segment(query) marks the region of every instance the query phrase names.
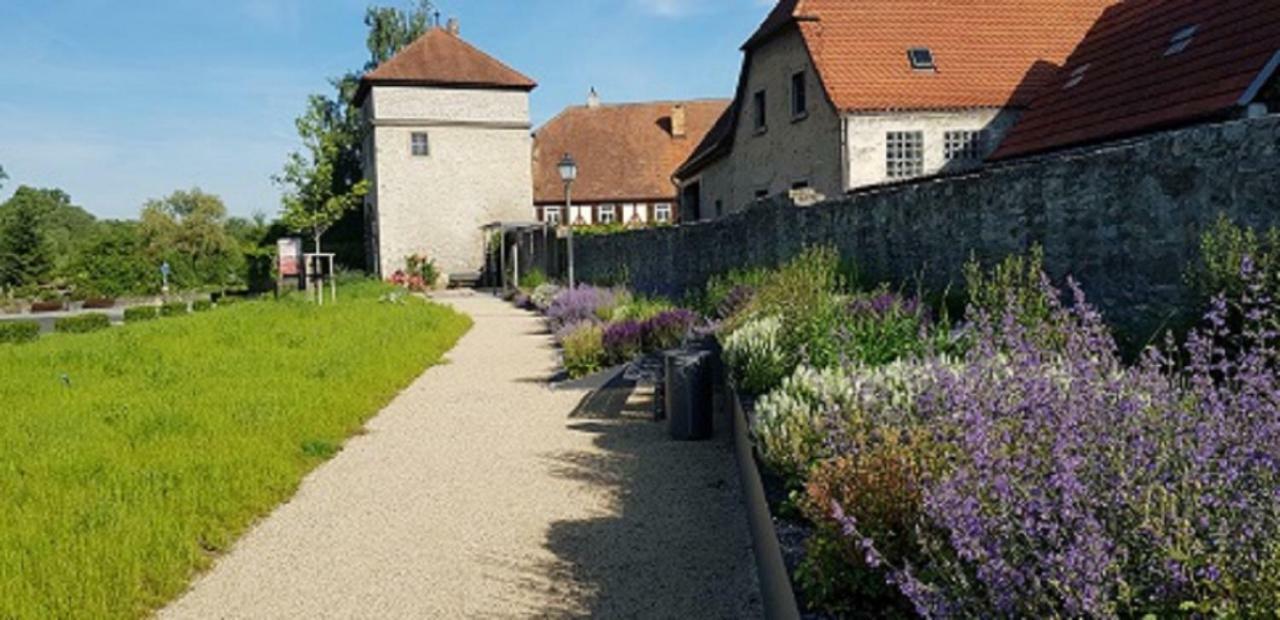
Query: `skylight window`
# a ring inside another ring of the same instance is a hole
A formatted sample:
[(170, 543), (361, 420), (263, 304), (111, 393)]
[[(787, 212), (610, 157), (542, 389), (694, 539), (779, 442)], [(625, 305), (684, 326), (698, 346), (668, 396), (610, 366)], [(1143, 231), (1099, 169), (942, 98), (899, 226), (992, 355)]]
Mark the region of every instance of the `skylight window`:
[(908, 56), (912, 69), (922, 71), (931, 71), (936, 70), (936, 66), (934, 56), (932, 52), (929, 48), (917, 47), (908, 50)]
[(1166, 57), (1179, 54), (1186, 50), (1192, 42), (1198, 30), (1198, 25), (1192, 25), (1179, 30), (1171, 37), (1169, 46), (1164, 55)]
[(1091, 65), (1090, 63), (1086, 63), (1073, 70), (1068, 81), (1064, 84), (1063, 89), (1065, 90), (1073, 88), (1079, 85), (1083, 80)]

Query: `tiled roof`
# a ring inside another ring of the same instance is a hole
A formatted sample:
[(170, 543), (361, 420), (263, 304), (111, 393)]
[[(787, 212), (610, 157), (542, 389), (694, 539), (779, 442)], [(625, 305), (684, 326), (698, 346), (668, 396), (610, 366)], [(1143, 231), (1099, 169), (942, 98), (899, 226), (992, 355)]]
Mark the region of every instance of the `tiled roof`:
[[(842, 112), (1025, 106), (1060, 65), (1105, 8), (1116, 0), (780, 0), (743, 47), (746, 54), (737, 100), (742, 100), (741, 86), (753, 52), (777, 34), (791, 28), (799, 29), (830, 102)], [(681, 169), (682, 175), (690, 175), (731, 147), (735, 118), (731, 118), (723, 133), (705, 143)], [(933, 53), (937, 71), (915, 71), (908, 62), (908, 49), (926, 47)]]
[[(1280, 0), (1126, 0), (1107, 11), (1007, 137), (992, 158), (1004, 159), (1053, 149), (1125, 137), (1153, 129), (1220, 117), (1238, 108), (1253, 84), (1263, 84), (1280, 56)], [(1194, 25), (1189, 44), (1180, 53), (1170, 53), (1176, 34), (1186, 35)]]
[[(843, 111), (988, 107), (1024, 104), (1071, 51), (1112, 0), (783, 0), (747, 46), (757, 45), (789, 21), (775, 13), (790, 7), (790, 21), (798, 25), (831, 101)], [(937, 65), (937, 71), (913, 70), (906, 52), (915, 46), (931, 49)]]
[[(671, 180), (672, 174), (700, 142), (729, 103), (725, 99), (683, 102), (662, 102), (570, 107), (548, 122), (535, 133), (533, 162), (534, 194), (536, 203), (563, 203), (564, 191), (557, 165), (565, 153), (570, 153), (578, 163), (579, 173), (573, 188), (574, 202), (588, 203), (631, 200), (674, 198), (677, 191)], [(685, 138), (672, 137), (672, 114), (676, 105), (684, 106), (686, 122)]]
[(393, 85), (397, 84), (531, 90), (537, 86), (534, 81), (471, 45), (445, 28), (433, 28), (391, 58), (363, 77), (357, 101), (361, 101), (372, 85)]

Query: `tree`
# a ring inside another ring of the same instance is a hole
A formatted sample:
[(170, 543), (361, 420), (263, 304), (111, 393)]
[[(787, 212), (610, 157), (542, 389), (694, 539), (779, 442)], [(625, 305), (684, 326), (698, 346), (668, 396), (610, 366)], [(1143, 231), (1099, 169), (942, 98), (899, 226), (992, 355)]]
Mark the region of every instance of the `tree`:
[(45, 283), (53, 270), (53, 263), (48, 243), (41, 228), (48, 212), (46, 207), (39, 198), (38, 190), (22, 187), (15, 194), (0, 210), (0, 284), (12, 287), (26, 287)]
[(84, 244), (83, 250), (74, 257), (68, 270), (77, 288), (94, 296), (117, 297), (130, 294), (146, 294), (158, 291), (161, 283), (159, 271), (147, 255), (147, 248), (139, 222), (104, 221), (97, 224)]
[(8, 180), (9, 178), (8, 174), (7, 174), (2, 166), (0, 166), (0, 189), (2, 189), (4, 185), (4, 181)]
[(282, 202), (284, 223), (292, 230), (309, 234), (319, 253), (323, 235), (361, 204), (369, 187), (363, 178), (361, 146), (364, 138), (361, 111), (354, 103), (361, 75), (377, 66), (427, 31), (433, 9), (430, 0), (415, 0), (408, 10), (392, 7), (369, 7), (364, 21), (369, 30), (366, 42), (369, 58), (362, 70), (331, 80), (335, 94), (309, 96), (305, 113), (295, 122), (304, 149), (290, 153), (282, 172), (274, 180), (285, 190)]
[(223, 285), (235, 278), (240, 269), (243, 258), (237, 243), (226, 231), (227, 210), (220, 198), (196, 188), (189, 191), (178, 191), (163, 199), (148, 201), (141, 214), (141, 231), (146, 244), (148, 256), (156, 268), (163, 262), (168, 261), (173, 271), (173, 279), (178, 286)]

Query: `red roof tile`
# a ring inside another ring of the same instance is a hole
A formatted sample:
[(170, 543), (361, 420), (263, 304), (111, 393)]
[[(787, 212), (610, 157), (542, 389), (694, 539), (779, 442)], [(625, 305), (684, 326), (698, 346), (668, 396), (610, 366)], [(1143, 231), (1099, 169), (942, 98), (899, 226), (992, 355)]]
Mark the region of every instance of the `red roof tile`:
[[(573, 187), (574, 200), (583, 204), (630, 200), (675, 198), (677, 190), (670, 179), (676, 168), (701, 141), (728, 104), (727, 100), (682, 101), (569, 107), (536, 131), (533, 162), (534, 194), (536, 203), (562, 203), (565, 191), (556, 166), (565, 153), (571, 153), (579, 165), (578, 177)], [(677, 105), (684, 106), (686, 122), (685, 138), (677, 138), (672, 135), (672, 113)]]
[(419, 85), (531, 90), (537, 86), (534, 81), (471, 45), (445, 28), (433, 28), (391, 58), (363, 77), (357, 101), (362, 101), (372, 85)]
[[(1237, 109), (1252, 84), (1267, 77), (1264, 72), (1280, 54), (1280, 0), (1127, 0), (1107, 10), (1066, 63), (1006, 138), (992, 159), (1003, 159), (1134, 135), (1149, 130), (1220, 117)], [(1176, 34), (1192, 26), (1197, 27), (1188, 46), (1180, 53), (1166, 55)], [(1079, 71), (1083, 73), (1076, 86), (1067, 85)]]

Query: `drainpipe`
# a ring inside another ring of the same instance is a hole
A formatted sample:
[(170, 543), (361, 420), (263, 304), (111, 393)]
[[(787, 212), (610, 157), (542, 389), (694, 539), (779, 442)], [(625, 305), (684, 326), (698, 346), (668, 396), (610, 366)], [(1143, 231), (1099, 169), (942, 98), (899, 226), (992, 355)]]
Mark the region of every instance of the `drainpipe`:
[(848, 181), (850, 164), (849, 155), (848, 130), (848, 116), (841, 112), (840, 119), (840, 160), (839, 164), (840, 174), (840, 191), (842, 195), (849, 191)]

